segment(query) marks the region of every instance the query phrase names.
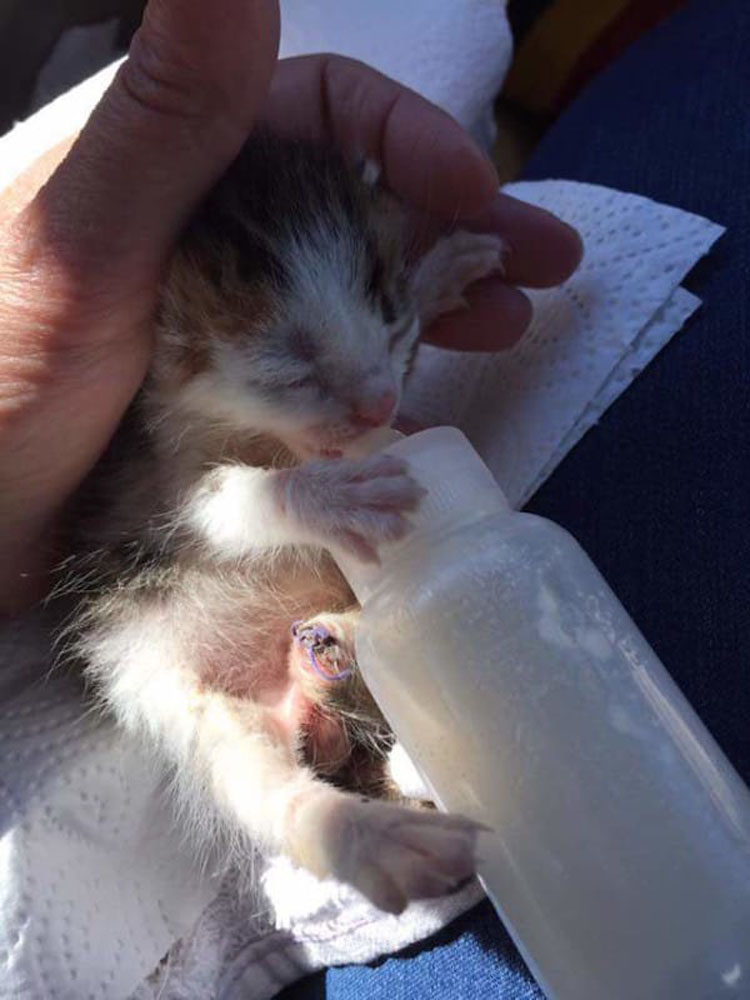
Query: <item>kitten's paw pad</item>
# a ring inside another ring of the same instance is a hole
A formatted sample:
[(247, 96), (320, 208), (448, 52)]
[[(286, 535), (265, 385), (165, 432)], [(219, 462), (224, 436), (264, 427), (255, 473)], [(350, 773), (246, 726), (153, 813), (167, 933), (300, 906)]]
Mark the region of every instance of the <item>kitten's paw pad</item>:
[(417, 282), (417, 292), (429, 320), (443, 314), (467, 307), (464, 291), (474, 282), (494, 274), (502, 274), (505, 243), (495, 234), (479, 234), (460, 230), (440, 239), (424, 258), (420, 266)]
[(409, 473), (406, 463), (394, 456), (380, 455), (362, 460), (343, 460), (312, 462), (288, 473), (283, 483), (282, 503), (287, 514), (298, 522), (315, 540), (325, 544), (333, 543), (369, 561), (377, 560), (377, 547), (384, 542), (397, 540), (405, 535), (409, 528), (408, 513), (416, 509), (425, 491)]
[(400, 913), (412, 899), (430, 898), (451, 893), (475, 874), (476, 863), (475, 850), (480, 826), (463, 817), (407, 808), (375, 800), (353, 800), (331, 807), (327, 816), (320, 817), (316, 873), (324, 877), (332, 876), (354, 886), (379, 908), (390, 913)]

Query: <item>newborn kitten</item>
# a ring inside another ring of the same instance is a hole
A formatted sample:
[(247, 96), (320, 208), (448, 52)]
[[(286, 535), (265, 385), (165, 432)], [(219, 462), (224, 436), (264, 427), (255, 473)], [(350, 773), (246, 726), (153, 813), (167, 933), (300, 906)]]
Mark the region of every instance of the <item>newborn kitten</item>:
[(346, 718), (379, 719), (355, 672), (348, 676), (357, 604), (325, 548), (333, 543), (373, 560), (380, 544), (403, 536), (422, 493), (403, 461), (391, 456), (345, 457), (393, 419), (423, 324), (461, 305), (464, 286), (500, 267), (500, 239), (460, 232), (444, 237), (416, 265), (406, 262), (406, 215), (398, 201), (326, 148), (259, 132), (251, 137), (237, 159), (194, 215), (164, 278), (156, 319), (155, 351), (148, 377), (113, 441), (74, 504), (67, 589), (79, 595), (69, 641), (98, 695), (122, 726), (148, 742), (174, 770), (175, 785), (188, 827), (203, 844), (220, 845), (247, 859), (252, 842), (282, 852), (320, 877), (332, 876), (350, 883), (386, 911), (399, 912), (410, 898), (446, 893), (474, 872), (475, 825), (466, 819), (362, 796), (361, 789), (376, 789), (361, 753), (359, 763)]

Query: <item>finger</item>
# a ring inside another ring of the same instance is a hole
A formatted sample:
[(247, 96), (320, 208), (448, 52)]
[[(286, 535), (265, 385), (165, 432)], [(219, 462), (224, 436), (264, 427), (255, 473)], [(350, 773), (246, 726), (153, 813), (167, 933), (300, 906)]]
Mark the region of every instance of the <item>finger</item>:
[[(554, 215), (538, 207), (498, 192), (484, 209), (473, 217), (462, 220), (462, 226), (473, 231), (495, 233), (502, 237), (507, 249), (503, 255), (503, 276), (507, 283), (530, 288), (549, 287), (562, 283), (576, 270), (583, 256), (583, 244), (579, 233)], [(412, 240), (411, 253), (416, 257), (428, 250), (446, 230), (445, 222), (423, 212), (414, 212), (411, 219)]]
[(416, 94), (359, 62), (338, 56), (325, 55), (282, 60), (274, 77), (264, 117), (277, 129), (286, 133), (327, 139), (349, 152), (352, 157), (369, 156), (381, 166), (387, 185), (408, 203), (449, 219), (474, 215), (489, 206), (499, 183), (493, 166), (465, 132), (450, 116)]
[(224, 0), (221, 11), (201, 0), (150, 0), (127, 59), (70, 152), (30, 207), (58, 257), (63, 256), (67, 265), (82, 269), (96, 261), (98, 274), (109, 260), (121, 275), (132, 275), (129, 285), (160, 264), (180, 226), (200, 196), (223, 171), (241, 147), (266, 90), (275, 64), (278, 40), (278, 8), (276, 0)]
[(75, 135), (71, 136), (47, 150), (0, 192), (0, 224), (9, 222), (28, 206), (68, 153), (75, 141)]
[(499, 192), (488, 207), (476, 218), (472, 220), (470, 228), (477, 231), (499, 233), (508, 247), (504, 259), (504, 279), (510, 284), (531, 288), (550, 287), (562, 283), (576, 270), (583, 256), (583, 245), (579, 232), (545, 210)]
[[(554, 286), (566, 280), (577, 268), (583, 253), (582, 239), (576, 230), (544, 210), (499, 192), (485, 211), (466, 223), (471, 230), (501, 234), (507, 249), (503, 256), (503, 279), (489, 279), (470, 286), (465, 296), (471, 309), (440, 317), (425, 333), (425, 341), (451, 349), (471, 351), (495, 351), (509, 348), (519, 340), (531, 321), (532, 309), (529, 300), (515, 285), (529, 288)], [(437, 237), (436, 224), (422, 217), (418, 224), (420, 245), (427, 245)]]
[[(224, 0), (220, 9), (201, 0), (151, 0), (127, 61), (58, 169), (19, 215), (5, 220), (0, 273), (0, 440), (0, 552), (0, 593), (14, 597), (29, 576), (33, 541), (52, 528), (56, 512), (101, 454), (145, 374), (150, 354), (151, 315), (159, 270), (182, 224), (205, 189), (222, 173), (242, 144), (265, 94), (275, 61), (278, 36), (277, 0)], [(24, 199), (20, 187), (13, 197)]]
[(469, 308), (443, 316), (429, 326), (423, 337), (424, 341), (441, 347), (464, 351), (497, 351), (509, 348), (518, 341), (528, 326), (533, 315), (530, 300), (518, 289), (494, 278), (478, 282), (467, 289), (465, 295)]

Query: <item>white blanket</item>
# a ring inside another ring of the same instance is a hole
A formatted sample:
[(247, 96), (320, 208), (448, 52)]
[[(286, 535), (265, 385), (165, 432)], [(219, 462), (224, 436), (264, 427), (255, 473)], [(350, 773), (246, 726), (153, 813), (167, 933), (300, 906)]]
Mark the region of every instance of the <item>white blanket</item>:
[[(258, 860), (259, 887), (253, 898), (239, 899), (229, 879), (221, 886), (210, 872), (198, 871), (182, 844), (162, 795), (162, 780), (134, 744), (100, 720), (82, 714), (79, 692), (65, 679), (42, 680), (48, 662), (43, 623), (30, 619), (0, 634), (0, 745), (5, 766), (0, 785), (0, 998), (30, 1000), (94, 998), (152, 1000), (262, 1000), (307, 972), (329, 964), (367, 961), (428, 935), (479, 897), (476, 885), (449, 899), (411, 906), (399, 919), (379, 913), (343, 886), (320, 883), (278, 858)], [(514, 501), (521, 503), (699, 304), (678, 283), (720, 233), (720, 226), (641, 198), (567, 182), (514, 185), (513, 193), (556, 210), (581, 229), (588, 248), (583, 266), (564, 288), (532, 293), (537, 317), (520, 346), (497, 358), (461, 357), (425, 350), (407, 401), (407, 409), (424, 423), (456, 422), (469, 433)], [(491, 103), (508, 65), (512, 45), (500, 0), (380, 0), (377, 5), (352, 4), (349, 0), (284, 0), (283, 54), (330, 49), (363, 58), (447, 108), (486, 145), (492, 138)], [(53, 104), (0, 142), (0, 187), (41, 151), (79, 126), (113, 73), (110, 68)]]

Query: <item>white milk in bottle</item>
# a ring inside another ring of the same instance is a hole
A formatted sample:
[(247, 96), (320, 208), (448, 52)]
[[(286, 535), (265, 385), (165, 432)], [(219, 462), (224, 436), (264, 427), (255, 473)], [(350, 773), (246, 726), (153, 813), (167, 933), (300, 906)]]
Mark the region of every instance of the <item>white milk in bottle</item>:
[(359, 666), (375, 698), (442, 808), (468, 815), (493, 829), (479, 839), (480, 877), (530, 967), (551, 1000), (727, 1000), (750, 996), (750, 794), (585, 553), (567, 532), (545, 519), (511, 510), (489, 471), (460, 432), (445, 428), (419, 433), (386, 449), (408, 460), (414, 475), (429, 490), (407, 539), (382, 548), (380, 566), (363, 565), (349, 556), (338, 559), (363, 607), (356, 643)]

